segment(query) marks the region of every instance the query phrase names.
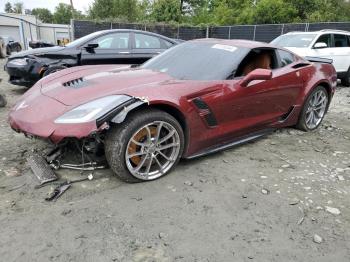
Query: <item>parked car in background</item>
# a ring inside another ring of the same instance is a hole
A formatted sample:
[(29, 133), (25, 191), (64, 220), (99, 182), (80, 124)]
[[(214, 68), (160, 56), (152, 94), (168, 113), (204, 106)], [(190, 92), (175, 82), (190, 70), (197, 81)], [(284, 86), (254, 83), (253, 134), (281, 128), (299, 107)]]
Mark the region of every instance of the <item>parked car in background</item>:
[(66, 68), (81, 65), (110, 64), (140, 64), (152, 57), (177, 44), (178, 40), (171, 39), (164, 36), (145, 31), (122, 29), (117, 29), (113, 30), (106, 30), (93, 33), (78, 39), (64, 46), (58, 46), (34, 49), (18, 53), (9, 57), (4, 69), (9, 73), (9, 82), (16, 85), (20, 85), (30, 87), (42, 77)]
[(6, 48), (6, 53), (7, 55), (11, 55), (12, 52), (20, 52), (22, 49), (21, 44), (17, 41), (15, 41), (12, 37), (8, 36), (0, 36), (0, 38), (2, 38), (5, 44)]
[(278, 46), (284, 47), (303, 57), (311, 56), (312, 57), (328, 58), (333, 60), (333, 64), (336, 70), (338, 78), (341, 80), (342, 85), (350, 86), (350, 32), (337, 30), (327, 30), (329, 29), (312, 32), (291, 32), (280, 36), (273, 40), (271, 43)]
[(42, 79), (21, 98), (10, 112), (9, 120), (12, 128), (30, 137), (39, 137), (52, 142), (63, 152), (68, 143), (78, 144), (79, 154), (84, 151), (93, 153), (98, 148), (103, 148), (109, 165), (118, 177), (128, 182), (135, 182), (153, 180), (165, 175), (176, 165), (180, 158), (192, 158), (216, 152), (260, 137), (278, 128), (293, 126), (305, 131), (315, 130), (321, 123), (326, 113), (335, 90), (337, 80), (334, 68), (327, 59), (308, 61), (287, 50), (263, 43), (241, 40), (200, 39), (183, 43), (153, 58), (137, 68), (119, 68), (114, 65), (88, 66), (63, 70)]

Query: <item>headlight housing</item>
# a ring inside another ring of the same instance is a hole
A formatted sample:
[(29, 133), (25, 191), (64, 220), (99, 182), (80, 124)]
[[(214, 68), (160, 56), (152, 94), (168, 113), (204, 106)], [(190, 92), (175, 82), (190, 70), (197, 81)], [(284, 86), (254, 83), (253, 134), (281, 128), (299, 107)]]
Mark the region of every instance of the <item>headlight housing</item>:
[(24, 66), (28, 64), (28, 59), (26, 58), (17, 58), (19, 59), (14, 59), (9, 61), (8, 63), (11, 63), (9, 64), (20, 66)]
[(59, 124), (71, 124), (86, 123), (98, 119), (122, 104), (131, 99), (131, 97), (126, 95), (111, 95), (113, 96), (108, 96), (100, 98), (79, 106), (65, 113), (54, 121), (54, 123)]

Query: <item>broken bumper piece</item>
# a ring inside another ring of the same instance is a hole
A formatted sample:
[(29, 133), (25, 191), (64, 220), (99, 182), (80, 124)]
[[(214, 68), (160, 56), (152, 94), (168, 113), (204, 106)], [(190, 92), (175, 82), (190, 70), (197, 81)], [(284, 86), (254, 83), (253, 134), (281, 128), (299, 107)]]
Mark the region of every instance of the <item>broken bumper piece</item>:
[(54, 181), (58, 179), (56, 175), (49, 165), (43, 157), (35, 153), (28, 157), (27, 161), (33, 173), (39, 182), (39, 185), (42, 185), (46, 183)]

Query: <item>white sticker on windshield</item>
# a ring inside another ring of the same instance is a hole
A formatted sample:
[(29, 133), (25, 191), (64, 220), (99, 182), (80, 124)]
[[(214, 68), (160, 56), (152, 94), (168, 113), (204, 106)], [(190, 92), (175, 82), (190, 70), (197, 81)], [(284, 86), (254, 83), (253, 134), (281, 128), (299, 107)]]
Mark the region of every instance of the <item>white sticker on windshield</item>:
[(228, 45), (216, 44), (212, 46), (212, 48), (219, 49), (231, 52), (233, 52), (237, 50), (237, 47), (232, 46)]

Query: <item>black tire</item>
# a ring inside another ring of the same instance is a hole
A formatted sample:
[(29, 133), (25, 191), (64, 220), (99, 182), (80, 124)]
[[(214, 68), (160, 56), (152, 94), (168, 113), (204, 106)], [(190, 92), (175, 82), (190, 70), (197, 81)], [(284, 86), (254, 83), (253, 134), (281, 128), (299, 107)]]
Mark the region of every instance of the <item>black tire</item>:
[(172, 168), (177, 164), (181, 157), (184, 147), (184, 136), (182, 128), (176, 119), (167, 113), (163, 111), (155, 109), (149, 109), (147, 110), (132, 112), (123, 123), (114, 126), (107, 132), (105, 142), (105, 152), (106, 158), (113, 172), (123, 181), (130, 183), (149, 181), (154, 180), (142, 180), (131, 174), (127, 168), (125, 155), (126, 153), (128, 143), (134, 133), (144, 126), (155, 121), (163, 121), (168, 123), (174, 127), (179, 134), (180, 142), (180, 149), (177, 158), (171, 168), (165, 173), (161, 177), (169, 173)]
[(6, 56), (6, 54), (7, 52), (5, 43), (0, 39), (0, 58), (5, 58)]
[(7, 47), (6, 50), (7, 48), (6, 52), (9, 57), (11, 54), (11, 49), (8, 45)]
[(19, 44), (16, 48), (16, 52), (21, 52), (22, 49), (20, 45)]
[(341, 77), (341, 82), (342, 86), (349, 87), (350, 85), (350, 68), (349, 68), (346, 74), (342, 79)]
[[(328, 108), (329, 100), (329, 96), (327, 91), (325, 87), (321, 86), (316, 86), (318, 87), (314, 88), (308, 96), (304, 103), (302, 110), (299, 116), (298, 122), (296, 126), (299, 129), (307, 132), (310, 131), (317, 129), (322, 122), (326, 112)], [(306, 123), (306, 112), (309, 106), (309, 103), (313, 95), (319, 91), (323, 91), (327, 98), (327, 105), (326, 110), (319, 123), (313, 128), (309, 128)]]
[(49, 67), (43, 74), (43, 77), (47, 76), (51, 74), (67, 68), (68, 67), (62, 66), (53, 66)]

